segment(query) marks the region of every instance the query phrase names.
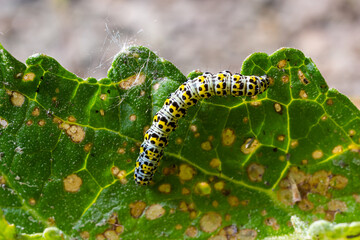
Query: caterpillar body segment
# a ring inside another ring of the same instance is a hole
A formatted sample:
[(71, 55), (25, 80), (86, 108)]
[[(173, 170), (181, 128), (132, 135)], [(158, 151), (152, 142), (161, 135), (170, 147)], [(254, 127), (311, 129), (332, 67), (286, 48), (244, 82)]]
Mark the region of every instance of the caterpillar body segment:
[(173, 93), (166, 100), (162, 108), (154, 116), (152, 125), (145, 134), (143, 143), (140, 148), (140, 153), (136, 163), (134, 178), (135, 182), (140, 185), (148, 185), (151, 181), (159, 163), (163, 156), (164, 149), (168, 143), (169, 134), (175, 130), (178, 124), (178, 120), (184, 116), (189, 108), (194, 105), (200, 100), (209, 98), (213, 96), (223, 96), (227, 95), (238, 96), (253, 96), (263, 93), (269, 86), (270, 82), (267, 76), (244, 76), (240, 74), (236, 74), (232, 75), (229, 71), (222, 71), (217, 74), (213, 74), (206, 72), (200, 76), (189, 80), (184, 83)]

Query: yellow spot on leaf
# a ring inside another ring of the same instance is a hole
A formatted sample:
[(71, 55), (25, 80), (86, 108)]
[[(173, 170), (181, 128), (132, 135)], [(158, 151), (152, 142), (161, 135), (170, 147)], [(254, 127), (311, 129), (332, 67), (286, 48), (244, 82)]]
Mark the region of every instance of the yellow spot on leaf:
[(187, 188), (183, 187), (182, 189), (182, 193), (181, 191), (182, 195), (186, 195), (190, 194), (190, 190)]
[(249, 240), (255, 240), (257, 236), (257, 234), (256, 230), (252, 229), (241, 229), (237, 235), (238, 239)]
[(163, 183), (165, 184), (161, 184), (158, 188), (159, 192), (167, 194), (171, 192), (171, 185), (167, 183)]
[(360, 146), (356, 144), (353, 143), (348, 146), (348, 147), (350, 151), (355, 152), (359, 152), (360, 150)]
[(301, 82), (305, 85), (309, 84), (310, 82), (305, 76), (303, 72), (299, 69), (298, 72), (298, 76)]
[(356, 194), (353, 194), (353, 197), (357, 203), (360, 203), (360, 195)]
[(309, 211), (313, 209), (314, 208), (314, 204), (310, 201), (307, 199), (303, 199), (297, 203), (298, 206), (300, 210), (305, 211)]
[(199, 195), (201, 196), (210, 195), (211, 193), (211, 186), (206, 182), (198, 182), (195, 186), (194, 192)]
[(11, 93), (10, 99), (12, 104), (17, 107), (21, 107), (23, 104), (25, 100), (25, 97), (21, 94), (17, 92), (14, 91), (12, 92)]
[(284, 60), (280, 60), (277, 64), (277, 67), (281, 69), (285, 67), (287, 63), (287, 60), (283, 59)]
[(0, 185), (2, 185), (6, 184), (6, 181), (4, 177), (2, 176), (0, 176)]
[(328, 120), (326, 119), (328, 118), (327, 115), (323, 115), (321, 118), (322, 121)]
[(62, 120), (56, 117), (53, 118), (53, 123), (60, 124), (62, 123)]
[(131, 114), (129, 118), (130, 120), (131, 121), (135, 121), (137, 117), (135, 116), (137, 115), (133, 114), (132, 115)]
[(129, 204), (130, 210), (130, 215), (134, 218), (139, 218), (142, 214), (147, 205), (146, 204), (145, 202), (141, 201), (136, 201), (138, 202), (131, 203)]
[(351, 137), (355, 135), (356, 133), (357, 132), (353, 129), (349, 130), (349, 136)]
[(37, 107), (35, 107), (32, 112), (32, 114), (31, 112), (32, 116), (36, 117), (39, 116), (40, 112), (40, 109)]
[(335, 216), (336, 212), (332, 211), (326, 211), (325, 214), (324, 220), (330, 221), (334, 221)]
[(356, 131), (354, 129), (350, 129), (349, 132), (349, 136), (352, 137), (356, 134)]
[(251, 163), (247, 168), (247, 172), (249, 180), (253, 182), (261, 182), (263, 177), (263, 175), (265, 171), (265, 167), (263, 165), (256, 163)]
[(277, 193), (277, 196), (280, 202), (285, 205), (287, 206), (291, 206), (294, 205), (293, 197), (293, 193), (292, 193), (291, 189), (279, 189)]
[(179, 210), (183, 212), (187, 212), (188, 210), (188, 205), (185, 203), (187, 202), (181, 201), (179, 205)]
[(302, 165), (307, 165), (308, 164), (308, 160), (305, 159), (301, 161)]
[(253, 138), (248, 138), (245, 142), (241, 147), (241, 151), (245, 154), (249, 154), (254, 152), (260, 145), (258, 140)]
[(206, 151), (210, 151), (212, 148), (211, 142), (209, 141), (204, 141), (206, 142), (201, 143), (201, 148)]
[(240, 203), (238, 197), (234, 196), (228, 196), (227, 199), (228, 202), (231, 207), (237, 207)]
[(90, 152), (90, 151), (92, 148), (93, 144), (91, 143), (87, 143), (84, 147), (84, 151), (86, 152)]
[(120, 181), (121, 184), (125, 184), (129, 181), (126, 179), (126, 170), (121, 170), (117, 175), (117, 177)]
[(115, 228), (115, 232), (119, 235), (123, 233), (124, 231), (124, 226), (122, 225), (117, 226)]
[(46, 124), (45, 120), (42, 119), (38, 121), (38, 125), (41, 127), (45, 125)]
[(144, 96), (146, 92), (143, 90), (140, 91), (140, 96)]
[(131, 88), (135, 86), (143, 84), (145, 81), (146, 77), (145, 75), (141, 73), (140, 75), (134, 75), (124, 80), (123, 80), (119, 83), (119, 87), (126, 90)]
[(64, 186), (65, 191), (74, 193), (79, 191), (82, 184), (82, 179), (78, 176), (76, 174), (72, 174), (68, 176), (63, 180)]
[(230, 146), (235, 142), (236, 136), (234, 130), (229, 128), (227, 128), (222, 131), (222, 144), (225, 146)]
[(189, 217), (191, 218), (189, 219), (193, 219), (197, 218), (197, 212), (195, 211), (190, 211)]
[(248, 117), (244, 117), (243, 119), (243, 123), (246, 124), (247, 124), (249, 120)]
[(183, 228), (181, 224), (177, 224), (175, 227), (176, 230), (181, 230)]
[(320, 150), (316, 150), (312, 153), (312, 157), (317, 160), (318, 159), (322, 158), (323, 156), (323, 152)]
[(88, 231), (84, 231), (80, 233), (81, 238), (84, 239), (89, 239), (90, 237), (90, 235)]
[(210, 161), (209, 165), (210, 163), (210, 167), (215, 168), (219, 168), (221, 164), (221, 162), (218, 158), (214, 158)]
[(197, 228), (193, 226), (189, 226), (186, 230), (185, 233), (188, 237), (193, 238), (195, 238), (197, 236), (198, 232)]
[(195, 133), (196, 131), (197, 133), (197, 126), (195, 125), (190, 125), (190, 130)]
[(104, 233), (105, 238), (108, 240), (118, 240), (119, 238), (117, 234), (114, 230), (106, 230)]
[(335, 147), (334, 148), (332, 151), (333, 154), (341, 154), (343, 151), (343, 147), (340, 145), (339, 145)]
[(248, 239), (246, 238), (239, 238), (238, 234), (239, 230), (236, 225), (229, 225), (231, 226), (227, 226), (220, 230), (217, 235), (209, 239), (210, 240), (226, 240), (230, 239), (234, 240), (241, 239)]
[(261, 101), (251, 101), (250, 104), (251, 106), (256, 107), (260, 106), (262, 104)]
[(207, 212), (200, 220), (200, 227), (202, 231), (209, 233), (213, 232), (219, 228), (221, 226), (222, 222), (222, 216), (215, 212)]
[(332, 177), (330, 181), (330, 186), (335, 189), (341, 189), (345, 188), (348, 182), (348, 179), (345, 177), (341, 175), (336, 175)]
[(266, 216), (267, 215), (267, 211), (265, 209), (261, 211), (261, 216)]
[(329, 99), (326, 101), (327, 105), (333, 105), (334, 101), (333, 103), (333, 99)]
[(225, 186), (225, 182), (223, 181), (219, 181), (214, 184), (214, 189), (218, 191), (222, 191), (223, 190)]
[(80, 126), (76, 125), (67, 125), (65, 124), (61, 127), (65, 129), (66, 129), (66, 134), (71, 138), (73, 142), (78, 143), (82, 142), (83, 141), (85, 137), (85, 133), (84, 129)]
[(279, 224), (278, 224), (276, 219), (272, 217), (265, 219), (264, 223), (268, 226), (270, 226), (275, 230), (279, 230), (280, 227)]
[(176, 137), (175, 143), (178, 145), (182, 144), (183, 142), (182, 138), (178, 137), (177, 139)]
[(114, 166), (111, 168), (111, 171), (112, 175), (117, 176), (119, 174), (120, 170), (118, 167)]
[(298, 140), (291, 140), (291, 143), (290, 144), (291, 148), (296, 148), (297, 147), (299, 143), (298, 144)]
[(181, 181), (187, 181), (191, 180), (196, 173), (194, 169), (190, 166), (186, 164), (181, 164), (179, 170), (179, 177)]
[(308, 97), (308, 95), (305, 90), (301, 89), (303, 90), (300, 90), (299, 95), (301, 99), (307, 99)]
[(150, 206), (149, 207), (146, 211), (145, 214), (146, 219), (151, 220), (153, 220), (162, 217), (165, 213), (165, 209), (159, 204), (154, 204)]
[(56, 87), (55, 92), (55, 93), (59, 93), (60, 92), (58, 87), (57, 89)]
[(105, 240), (106, 239), (104, 235), (103, 234), (99, 234), (97, 235), (96, 236), (96, 240)]
[(218, 201), (214, 200), (212, 203), (212, 206), (215, 208), (217, 208), (219, 204)]
[(100, 97), (101, 100), (104, 101), (107, 99), (107, 94), (101, 94)]
[(4, 129), (7, 128), (8, 124), (8, 122), (6, 121), (7, 120), (1, 117), (0, 118), (0, 129)]
[(34, 206), (36, 204), (36, 200), (34, 198), (30, 198), (29, 200), (29, 204), (32, 206)]
[(160, 83), (155, 83), (153, 86), (153, 88), (155, 91), (159, 89), (160, 85)]
[(104, 116), (105, 115), (105, 111), (102, 109), (99, 110), (101, 116)]
[(346, 212), (347, 210), (347, 206), (345, 202), (338, 200), (331, 200), (328, 204), (328, 210), (336, 212)]
[(289, 76), (287, 75), (283, 75), (281, 78), (282, 82), (284, 83), (288, 83), (289, 81)]
[(146, 132), (146, 131), (151, 127), (147, 125), (145, 127), (144, 125), (143, 131), (144, 136)]
[(125, 154), (126, 151), (125, 148), (118, 148), (117, 153), (120, 154)]
[(68, 119), (69, 122), (76, 122), (76, 118), (73, 116), (69, 116)]
[(54, 226), (55, 225), (55, 221), (54, 217), (49, 217), (47, 220), (47, 224), (51, 226)]
[(283, 142), (285, 139), (285, 135), (278, 135), (277, 138), (277, 140)]
[(175, 174), (178, 170), (178, 167), (175, 165), (171, 165), (173, 166), (165, 167), (163, 168), (162, 173), (166, 176)]
[(32, 72), (28, 72), (30, 73), (26, 73), (23, 77), (23, 81), (26, 81), (24, 82), (29, 81), (33, 81), (36, 75)]
[(111, 225), (113, 225), (118, 222), (118, 218), (117, 213), (113, 213), (110, 217), (107, 222)]
[(278, 113), (282, 113), (282, 108), (281, 104), (277, 103), (275, 103), (274, 106), (275, 111)]
[(295, 167), (291, 167), (288, 174), (288, 178), (291, 182), (292, 180), (296, 183), (294, 184), (302, 184), (306, 179), (307, 181), (307, 176), (304, 171), (299, 170), (299, 168)]
[(330, 184), (329, 173), (323, 170), (321, 170), (316, 172), (315, 172), (309, 181), (310, 187), (311, 192), (316, 193), (318, 193), (324, 196), (325, 196), (328, 190)]

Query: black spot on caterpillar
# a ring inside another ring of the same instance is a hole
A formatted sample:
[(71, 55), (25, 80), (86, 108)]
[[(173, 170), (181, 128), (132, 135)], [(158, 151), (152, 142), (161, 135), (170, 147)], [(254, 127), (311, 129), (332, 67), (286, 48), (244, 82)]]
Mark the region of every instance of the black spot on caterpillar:
[(143, 143), (140, 148), (140, 154), (137, 160), (134, 175), (135, 182), (140, 185), (148, 185), (151, 181), (159, 163), (163, 156), (164, 149), (168, 142), (168, 137), (170, 133), (176, 129), (178, 120), (186, 114), (188, 108), (196, 104), (201, 99), (205, 99), (215, 95), (218, 96), (230, 95), (235, 96), (252, 96), (263, 93), (269, 86), (270, 82), (267, 76), (244, 76), (240, 74), (236, 74), (232, 75), (229, 71), (222, 71), (215, 75), (207, 72), (193, 79), (189, 79), (184, 83), (173, 93), (169, 97), (165, 102), (162, 108), (155, 114), (152, 125), (145, 134)]

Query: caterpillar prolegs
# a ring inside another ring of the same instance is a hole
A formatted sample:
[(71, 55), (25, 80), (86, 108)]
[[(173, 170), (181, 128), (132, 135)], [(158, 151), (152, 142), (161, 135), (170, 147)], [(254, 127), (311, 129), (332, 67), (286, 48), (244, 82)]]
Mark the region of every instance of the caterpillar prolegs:
[(240, 74), (236, 74), (232, 75), (229, 71), (223, 71), (216, 74), (206, 73), (193, 79), (190, 79), (184, 83), (173, 93), (169, 97), (165, 102), (162, 108), (155, 114), (152, 125), (145, 134), (143, 143), (140, 148), (140, 154), (137, 160), (134, 175), (135, 182), (140, 185), (148, 185), (152, 179), (159, 162), (163, 156), (164, 149), (168, 142), (168, 137), (170, 133), (176, 129), (178, 120), (186, 114), (188, 108), (196, 104), (201, 99), (205, 99), (214, 96), (222, 96), (226, 95), (239, 96), (252, 96), (263, 93), (269, 86), (269, 80), (267, 76), (244, 76)]

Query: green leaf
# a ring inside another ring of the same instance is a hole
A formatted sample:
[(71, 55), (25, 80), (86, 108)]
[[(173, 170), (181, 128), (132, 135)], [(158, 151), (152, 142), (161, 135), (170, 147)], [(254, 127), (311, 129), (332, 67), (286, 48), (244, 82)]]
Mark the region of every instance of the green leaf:
[[(178, 129), (172, 133), (160, 167), (154, 178), (154, 184), (147, 187), (136, 186), (133, 180), (133, 170), (144, 132), (151, 124), (153, 115), (160, 109), (164, 101), (186, 78), (175, 66), (143, 47), (130, 47), (116, 56), (106, 78), (98, 81), (92, 78), (84, 80), (67, 71), (51, 57), (37, 54), (27, 59), (26, 65), (17, 61), (1, 45), (0, 56), (0, 157), (0, 171), (1, 175), (0, 204), (7, 222), (14, 224), (18, 234), (36, 234), (54, 226), (62, 232), (64, 238), (153, 239), (181, 239), (187, 237), (205, 239), (213, 236), (255, 239), (293, 234), (297, 226), (291, 227), (291, 215), (310, 225), (320, 219), (341, 223), (353, 224), (353, 232), (359, 231), (358, 225), (360, 208), (360, 112), (347, 98), (328, 86), (313, 62), (298, 50), (286, 48), (277, 51), (271, 55), (256, 52), (243, 62), (242, 74), (268, 75), (273, 83), (267, 92), (255, 98), (216, 97), (202, 101), (190, 109), (186, 117), (180, 120)], [(199, 72), (192, 72), (189, 77), (196, 77)]]
[(9, 225), (2, 213), (1, 209), (0, 211), (0, 240), (13, 239), (15, 237), (16, 233), (15, 226), (13, 225)]
[(16, 230), (14, 225), (10, 224), (6, 221), (2, 211), (0, 209), (0, 240), (10, 240), (14, 239), (25, 240), (31, 239), (40, 240), (61, 240), (63, 239), (61, 235), (62, 235), (60, 230), (54, 227), (50, 227), (45, 229), (43, 233), (29, 234), (16, 234)]

